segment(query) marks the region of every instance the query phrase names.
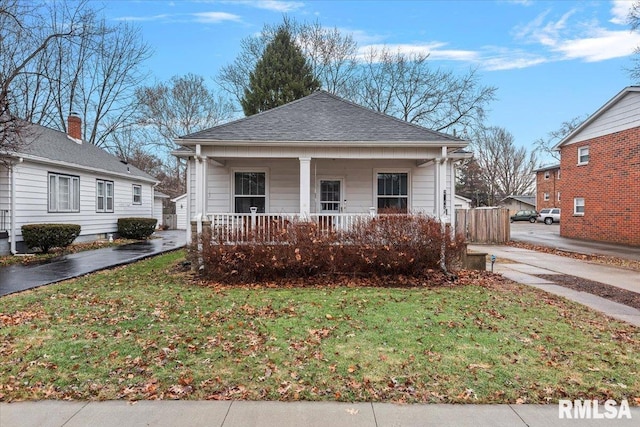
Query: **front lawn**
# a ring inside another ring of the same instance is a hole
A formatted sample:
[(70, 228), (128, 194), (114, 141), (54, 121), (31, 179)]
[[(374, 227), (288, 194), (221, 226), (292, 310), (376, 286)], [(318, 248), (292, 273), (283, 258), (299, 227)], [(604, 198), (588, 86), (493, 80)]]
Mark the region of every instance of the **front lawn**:
[(627, 399), (637, 405), (640, 394), (640, 330), (634, 327), (608, 319), (580, 305), (485, 274), (463, 274), (458, 285), (414, 288), (344, 286), (296, 288), (202, 286), (177, 268), (185, 252), (179, 251), (128, 266), (0, 299), (0, 400), (51, 399), (214, 399), (384, 401), (404, 402), (543, 403), (565, 398)]

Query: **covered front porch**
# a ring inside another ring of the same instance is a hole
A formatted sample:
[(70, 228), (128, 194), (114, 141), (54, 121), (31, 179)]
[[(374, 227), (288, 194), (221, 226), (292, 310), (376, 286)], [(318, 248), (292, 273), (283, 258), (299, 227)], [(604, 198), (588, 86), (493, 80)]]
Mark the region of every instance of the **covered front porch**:
[(315, 223), (320, 232), (338, 232), (350, 229), (356, 224), (384, 214), (401, 214), (424, 215), (436, 218), (445, 223), (451, 223), (454, 208), (455, 180), (455, 162), (464, 156), (446, 148), (414, 150), (411, 155), (388, 148), (380, 149), (378, 158), (362, 156), (348, 156), (349, 152), (334, 152), (332, 157), (316, 155), (293, 158), (275, 156), (255, 158), (205, 156), (203, 148), (189, 165), (188, 212), (196, 233), (211, 225), (214, 236), (225, 241), (246, 241), (255, 232), (271, 234), (291, 223), (305, 221)]

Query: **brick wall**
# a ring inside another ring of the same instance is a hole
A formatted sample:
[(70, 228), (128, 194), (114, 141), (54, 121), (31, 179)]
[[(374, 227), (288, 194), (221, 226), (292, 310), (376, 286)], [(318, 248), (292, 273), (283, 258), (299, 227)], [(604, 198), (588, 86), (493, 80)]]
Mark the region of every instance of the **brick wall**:
[[(560, 191), (558, 177), (558, 173), (559, 169), (553, 169), (545, 171), (540, 171), (536, 173), (536, 209), (539, 211), (545, 208), (551, 208), (560, 207), (558, 200), (558, 192)], [(549, 201), (544, 201), (544, 194), (545, 192), (549, 194)], [(549, 172), (549, 178), (545, 179), (545, 173)]]
[[(560, 184), (562, 213), (560, 231), (560, 236), (640, 246), (640, 128), (634, 128), (585, 141), (561, 147), (561, 177)], [(585, 165), (578, 165), (578, 147), (589, 146), (590, 161)], [(574, 201), (576, 197), (584, 198), (585, 211), (583, 216), (574, 215)]]

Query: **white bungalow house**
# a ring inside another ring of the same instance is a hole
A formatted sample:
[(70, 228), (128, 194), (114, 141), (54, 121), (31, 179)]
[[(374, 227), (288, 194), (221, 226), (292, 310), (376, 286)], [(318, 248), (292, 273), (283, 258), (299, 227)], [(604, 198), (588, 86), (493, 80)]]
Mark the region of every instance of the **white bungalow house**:
[[(324, 91), (318, 91), (306, 97), (267, 111), (179, 138), (175, 141), (182, 147), (173, 154), (187, 160), (187, 216), (200, 232), (203, 222), (226, 225), (245, 222), (253, 210), (253, 218), (296, 217), (324, 224), (347, 224), (354, 218), (376, 214), (388, 209), (433, 216), (450, 224), (454, 211), (455, 179), (455, 162), (470, 155), (462, 151), (468, 141), (427, 129), (360, 106)], [(191, 232), (187, 230), (187, 239), (191, 241)]]
[(81, 119), (73, 114), (69, 119), (69, 134), (34, 124), (26, 124), (20, 129), (24, 144), (18, 152), (0, 152), (0, 254), (15, 253), (23, 250), (21, 226), (30, 223), (72, 223), (81, 225), (81, 233), (76, 241), (86, 241), (101, 238), (117, 231), (117, 220), (121, 217), (154, 217), (154, 187), (157, 183), (155, 178), (99, 148), (82, 140), (80, 135)]

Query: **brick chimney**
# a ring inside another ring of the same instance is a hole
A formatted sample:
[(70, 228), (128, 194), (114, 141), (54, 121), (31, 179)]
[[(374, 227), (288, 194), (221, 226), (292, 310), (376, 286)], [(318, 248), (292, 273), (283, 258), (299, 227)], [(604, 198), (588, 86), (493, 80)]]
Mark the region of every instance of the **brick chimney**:
[(82, 121), (78, 114), (72, 111), (68, 117), (68, 126), (67, 130), (68, 132), (68, 136), (78, 141), (82, 142), (82, 132), (81, 127)]

